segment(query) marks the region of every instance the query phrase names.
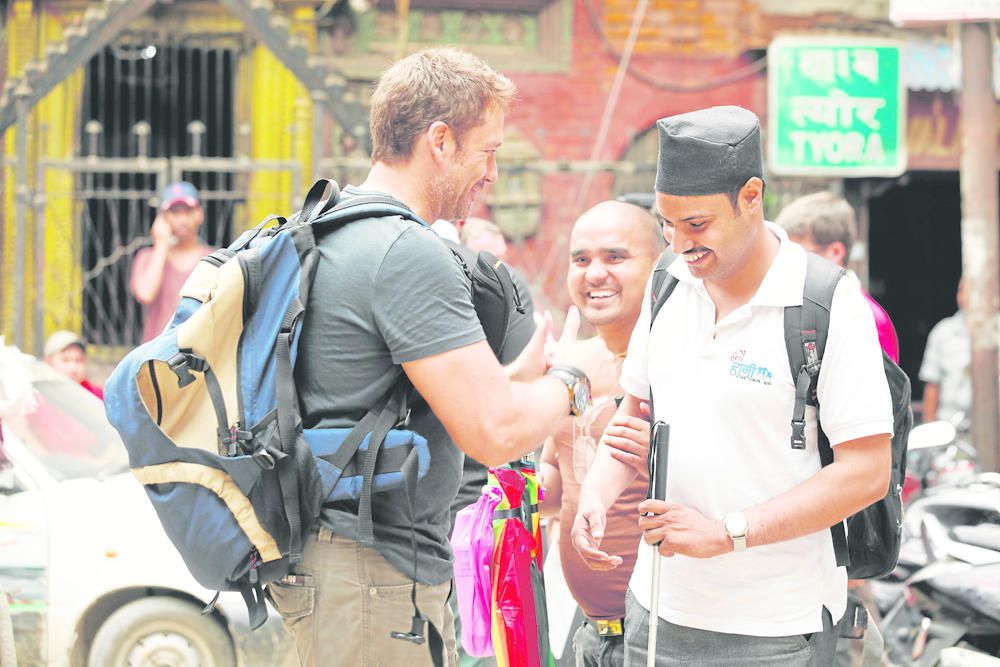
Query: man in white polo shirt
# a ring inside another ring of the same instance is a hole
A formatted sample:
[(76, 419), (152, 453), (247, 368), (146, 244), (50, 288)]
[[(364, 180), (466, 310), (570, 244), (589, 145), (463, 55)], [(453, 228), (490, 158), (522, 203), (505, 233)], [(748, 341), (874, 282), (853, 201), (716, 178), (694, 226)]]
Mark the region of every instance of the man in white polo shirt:
[[(620, 410), (639, 417), (639, 402), (653, 398), (657, 418), (670, 425), (667, 501), (646, 501), (638, 506), (646, 544), (658, 544), (662, 560), (656, 665), (831, 665), (835, 654), (836, 624), (846, 609), (846, 571), (836, 563), (829, 527), (884, 496), (889, 482), (892, 411), (873, 316), (857, 285), (842, 280), (835, 293), (818, 392), (825, 431), (834, 449), (834, 463), (820, 468), (815, 409), (808, 408), (805, 450), (790, 446), (794, 390), (784, 339), (784, 307), (802, 303), (807, 255), (776, 226), (764, 220), (759, 120), (753, 113), (737, 107), (717, 107), (660, 120), (656, 207), (675, 252), (681, 255), (667, 270), (680, 281), (651, 328), (648, 297), (630, 342), (621, 381), (627, 395)], [(580, 555), (596, 570), (615, 566), (621, 558), (600, 551), (606, 510), (636, 473), (601, 447), (583, 487), (573, 533)], [(627, 599), (626, 638), (630, 664), (645, 664), (653, 549), (641, 544)]]

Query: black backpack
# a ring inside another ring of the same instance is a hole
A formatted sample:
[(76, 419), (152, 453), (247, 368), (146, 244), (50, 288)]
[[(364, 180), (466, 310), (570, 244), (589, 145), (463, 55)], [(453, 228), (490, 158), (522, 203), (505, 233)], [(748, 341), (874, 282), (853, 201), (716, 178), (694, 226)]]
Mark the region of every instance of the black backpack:
[[(886, 496), (831, 528), (837, 565), (846, 567), (850, 579), (880, 578), (891, 572), (896, 565), (902, 537), (902, 488), (906, 467), (906, 443), (913, 424), (913, 415), (910, 407), (911, 387), (909, 377), (883, 352), (883, 363), (893, 405), (894, 434), (891, 440), (891, 477)], [(816, 389), (829, 328), (831, 304), (837, 283), (845, 274), (845, 269), (809, 252), (803, 295), (803, 305), (786, 307), (784, 313), (785, 342), (792, 376), (795, 380), (795, 402), (792, 417), (791, 448), (805, 449), (805, 405), (819, 407)], [(679, 281), (666, 270), (676, 256), (667, 250), (654, 271), (651, 292), (651, 315), (650, 326)], [(833, 462), (833, 450), (819, 422), (818, 427), (818, 449), (823, 467)]]
[(503, 354), (512, 330), (512, 324), (515, 319), (527, 313), (527, 300), (521, 296), (506, 264), (488, 251), (476, 251), (461, 244), (445, 239), (445, 243), (450, 249), (471, 284), (472, 301), (488, 342), (496, 357), (503, 363)]

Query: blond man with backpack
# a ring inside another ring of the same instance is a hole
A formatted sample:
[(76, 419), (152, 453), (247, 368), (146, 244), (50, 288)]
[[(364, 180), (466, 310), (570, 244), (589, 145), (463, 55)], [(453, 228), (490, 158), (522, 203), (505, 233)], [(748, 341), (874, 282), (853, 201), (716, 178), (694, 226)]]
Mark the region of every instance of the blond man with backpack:
[[(358, 523), (363, 506), (353, 500), (325, 504), (316, 533), (305, 544), (303, 559), (287, 577), (268, 585), (269, 596), (293, 635), (303, 665), (457, 665), (453, 616), (447, 603), (451, 588), (450, 507), (460, 485), (464, 455), (493, 466), (516, 459), (541, 443), (561, 417), (589, 405), (589, 377), (598, 383), (597, 370), (611, 367), (610, 354), (595, 358), (574, 346), (575, 329), (564, 333), (550, 368), (543, 351), (550, 327), (540, 326), (520, 357), (504, 370), (487, 341), (471, 297), (469, 280), (450, 250), (428, 227), (396, 216), (356, 220), (318, 239), (320, 257), (299, 344), (296, 378), (305, 429), (348, 427), (398, 382), (410, 382), (415, 390), (406, 423), (429, 442), (430, 467), (409, 498), (403, 489), (371, 495), (370, 511), (375, 535), (367, 545)], [(425, 221), (466, 218), (480, 190), (498, 179), (497, 152), (503, 141), (504, 117), (516, 91), (512, 82), (475, 56), (452, 48), (418, 52), (396, 63), (381, 76), (371, 98), (372, 168), (363, 184), (343, 188), (341, 203), (364, 197), (387, 197)]]

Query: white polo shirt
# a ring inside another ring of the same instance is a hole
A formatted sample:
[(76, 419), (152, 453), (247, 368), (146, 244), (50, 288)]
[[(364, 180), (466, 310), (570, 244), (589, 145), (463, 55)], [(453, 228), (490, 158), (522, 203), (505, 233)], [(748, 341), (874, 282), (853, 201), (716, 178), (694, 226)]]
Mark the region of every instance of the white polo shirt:
[[(790, 443), (794, 390), (784, 339), (784, 306), (801, 305), (806, 266), (805, 250), (789, 241), (784, 231), (768, 222), (768, 229), (780, 239), (780, 249), (753, 299), (715, 323), (715, 306), (701, 280), (692, 276), (682, 257), (667, 269), (680, 281), (650, 330), (649, 289), (624, 362), (621, 384), (632, 395), (647, 399), (652, 385), (657, 417), (670, 425), (667, 499), (694, 508), (712, 520), (765, 502), (815, 475), (821, 468), (817, 447), (815, 408), (807, 408), (807, 449), (793, 450)], [(821, 607), (825, 604), (836, 621), (846, 607), (846, 569), (836, 565), (829, 529), (800, 538), (700, 560), (679, 555), (662, 559), (659, 616), (675, 624), (712, 631), (759, 636), (782, 636), (821, 631)], [(833, 445), (867, 436), (893, 433), (892, 407), (873, 316), (858, 286), (842, 279), (834, 294), (829, 332), (818, 389), (825, 431)], [(652, 549), (642, 543), (629, 588), (646, 610), (650, 608)]]

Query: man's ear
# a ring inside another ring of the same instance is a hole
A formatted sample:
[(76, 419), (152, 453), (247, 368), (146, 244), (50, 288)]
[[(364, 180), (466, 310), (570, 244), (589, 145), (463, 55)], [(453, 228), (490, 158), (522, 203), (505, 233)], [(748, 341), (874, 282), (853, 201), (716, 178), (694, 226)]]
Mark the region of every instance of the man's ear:
[(840, 266), (847, 266), (847, 255), (846, 246), (841, 241), (835, 241), (828, 244), (821, 255)]
[(428, 127), (424, 138), (431, 155), (435, 162), (442, 162), (449, 156), (454, 149), (454, 138), (448, 125), (442, 121), (436, 121)]
[(745, 207), (749, 213), (755, 213), (763, 209), (763, 181), (757, 177), (751, 177), (740, 190), (739, 199), (740, 203)]

